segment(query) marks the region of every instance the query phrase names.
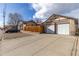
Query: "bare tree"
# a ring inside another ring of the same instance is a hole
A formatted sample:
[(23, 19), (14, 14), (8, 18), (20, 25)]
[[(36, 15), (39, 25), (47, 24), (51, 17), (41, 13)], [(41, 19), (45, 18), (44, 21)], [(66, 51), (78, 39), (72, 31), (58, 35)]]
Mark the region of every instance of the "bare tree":
[(9, 16), (8, 24), (16, 27), (17, 28), (18, 28), (19, 24), (23, 19), (21, 15), (17, 13), (12, 14), (14, 13), (10, 13)]
[(42, 23), (41, 19), (37, 18), (34, 19), (34, 20), (37, 24), (41, 24)]

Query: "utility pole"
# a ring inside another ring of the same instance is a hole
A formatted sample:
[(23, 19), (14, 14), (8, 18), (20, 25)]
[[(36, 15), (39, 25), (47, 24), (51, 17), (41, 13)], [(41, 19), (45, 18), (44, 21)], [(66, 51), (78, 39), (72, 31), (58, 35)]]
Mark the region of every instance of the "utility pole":
[(6, 39), (5, 38), (5, 22), (6, 10), (6, 4), (4, 4), (3, 11), (3, 36), (2, 40)]
[(3, 13), (3, 26), (5, 32), (5, 21), (6, 9), (6, 4), (4, 4)]

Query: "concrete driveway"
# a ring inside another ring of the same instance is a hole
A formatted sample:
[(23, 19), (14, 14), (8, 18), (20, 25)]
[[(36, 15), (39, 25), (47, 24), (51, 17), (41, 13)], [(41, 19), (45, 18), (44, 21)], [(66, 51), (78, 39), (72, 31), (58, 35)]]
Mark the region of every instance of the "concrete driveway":
[(79, 43), (78, 44), (79, 38), (77, 37), (64, 35), (60, 35), (46, 34), (37, 34), (35, 35), (26, 37), (18, 38), (10, 40), (5, 40), (0, 42), (1, 43), (0, 48), (1, 46), (1, 50), (0, 51), (1, 51), (1, 55), (5, 56), (3, 55), (8, 55), (11, 56), (9, 55), (16, 56), (68, 56), (79, 55), (79, 47), (78, 49)]

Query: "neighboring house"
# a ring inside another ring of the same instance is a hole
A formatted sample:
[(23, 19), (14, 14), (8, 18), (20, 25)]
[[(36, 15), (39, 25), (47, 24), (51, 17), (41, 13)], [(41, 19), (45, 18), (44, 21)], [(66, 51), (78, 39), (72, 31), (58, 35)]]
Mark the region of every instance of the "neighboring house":
[(44, 27), (45, 31), (44, 29), (45, 33), (50, 33), (53, 34), (51, 33), (60, 34), (71, 35), (75, 35), (78, 25), (78, 23), (77, 19), (70, 17), (59, 15), (54, 14), (48, 18), (45, 22), (43, 22)]
[(34, 26), (38, 24), (32, 20), (28, 21), (25, 21), (22, 23), (28, 26)]
[(37, 24), (32, 20), (28, 21), (24, 21), (23, 23), (23, 27), (22, 25), (24, 31), (27, 31), (27, 28), (25, 27), (30, 26), (36, 26)]
[(38, 24), (32, 20), (31, 21), (27, 21), (23, 22), (23, 26), (21, 27), (23, 27), (23, 31), (28, 31), (35, 32), (39, 32), (39, 33), (43, 32), (43, 26), (40, 24)]
[(16, 30), (17, 29), (16, 26), (12, 25), (6, 25), (5, 27), (5, 31), (8, 30), (12, 29)]

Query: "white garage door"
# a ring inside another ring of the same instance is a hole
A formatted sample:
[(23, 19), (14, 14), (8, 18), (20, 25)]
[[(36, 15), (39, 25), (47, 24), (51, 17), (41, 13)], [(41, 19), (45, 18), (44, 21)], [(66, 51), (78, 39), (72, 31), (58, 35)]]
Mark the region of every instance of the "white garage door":
[(46, 33), (54, 33), (55, 32), (54, 27), (54, 25), (49, 25), (51, 26), (47, 26), (46, 31)]
[(57, 33), (60, 34), (65, 34), (69, 35), (69, 24), (59, 24), (58, 27)]

